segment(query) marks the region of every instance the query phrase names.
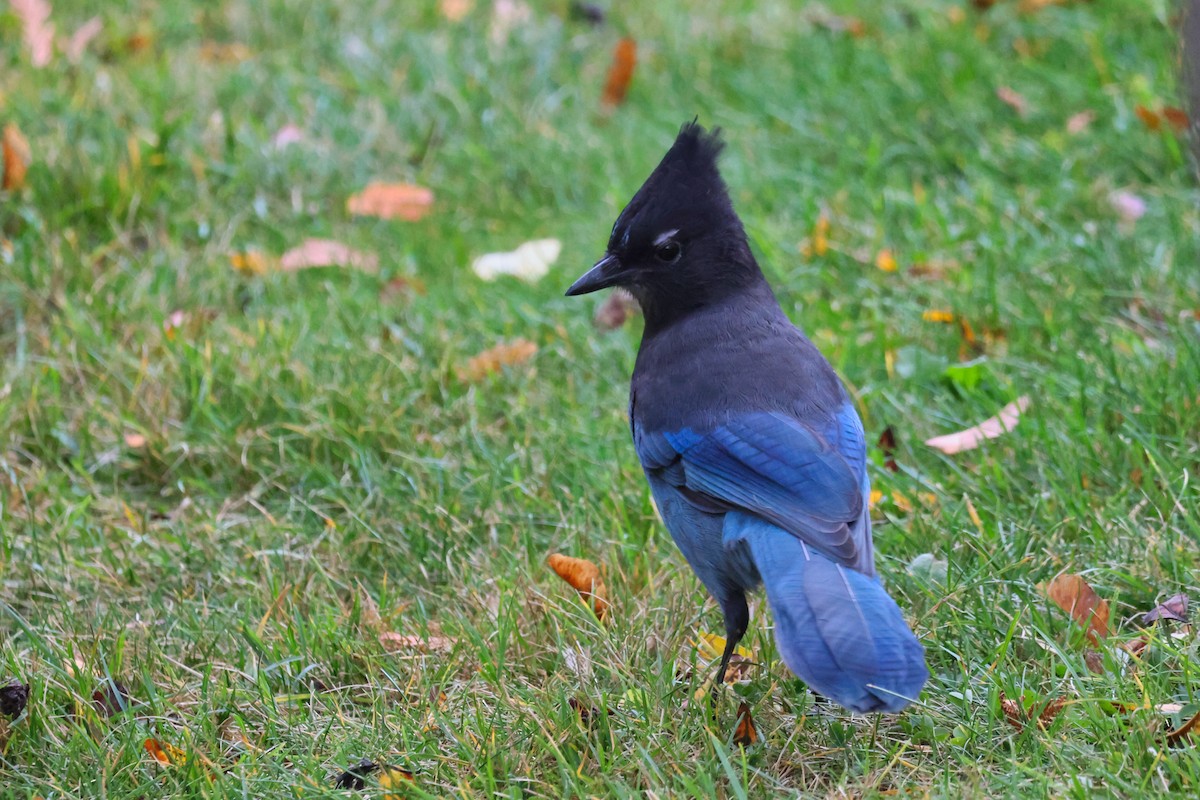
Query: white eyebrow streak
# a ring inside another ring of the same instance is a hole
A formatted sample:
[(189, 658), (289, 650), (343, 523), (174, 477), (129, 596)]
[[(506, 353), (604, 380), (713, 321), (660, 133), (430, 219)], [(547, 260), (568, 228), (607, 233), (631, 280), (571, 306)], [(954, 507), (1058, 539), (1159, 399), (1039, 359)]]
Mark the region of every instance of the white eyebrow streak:
[(658, 246), (673, 238), (678, 233), (678, 229), (672, 229), (659, 235), (653, 242), (654, 246)]

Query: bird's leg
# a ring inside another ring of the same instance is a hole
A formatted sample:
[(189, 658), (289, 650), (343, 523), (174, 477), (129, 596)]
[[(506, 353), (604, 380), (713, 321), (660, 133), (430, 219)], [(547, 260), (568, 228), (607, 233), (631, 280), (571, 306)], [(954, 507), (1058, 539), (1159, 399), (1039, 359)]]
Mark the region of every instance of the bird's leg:
[(748, 626), (749, 618), (749, 612), (744, 593), (739, 590), (732, 596), (728, 597), (721, 603), (725, 621), (726, 639), (723, 655), (713, 685), (713, 693), (714, 699), (719, 687), (723, 686), (727, 670), (731, 659), (740, 641), (744, 636)]

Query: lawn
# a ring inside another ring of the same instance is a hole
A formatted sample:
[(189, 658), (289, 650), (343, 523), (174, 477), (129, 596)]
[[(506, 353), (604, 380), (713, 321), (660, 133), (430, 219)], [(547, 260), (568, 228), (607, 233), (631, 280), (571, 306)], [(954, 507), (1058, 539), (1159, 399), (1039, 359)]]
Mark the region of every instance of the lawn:
[[(102, 27), (75, 64), (61, 51), (35, 69), (16, 14), (0, 10), (0, 122), (20, 129), (32, 154), (23, 188), (0, 194), (0, 675), (31, 687), (26, 710), (0, 722), (0, 797), (382, 797), (378, 770), (360, 791), (334, 787), (340, 773), (364, 758), (412, 772), (392, 796), (547, 797), (987, 796), (1126, 797), (1200, 792), (1200, 739), (1166, 735), (1200, 710), (1200, 638), (1184, 623), (1143, 624), (1141, 614), (1176, 592), (1200, 598), (1200, 198), (1184, 135), (1141, 118), (1178, 104), (1173, 5), (1165, 0), (1070, 2), (1033, 11), (1017, 0), (981, 12), (964, 0), (603, 3), (600, 24), (570, 13), (566, 0), (522, 5), (479, 0), (456, 22), (433, 3), (55, 1), (50, 19), (63, 39), (97, 13)], [(878, 571), (925, 645), (932, 676), (919, 705), (898, 716), (859, 717), (818, 702), (778, 661), (761, 597), (746, 642), (755, 666), (710, 709), (696, 698), (711, 667), (697, 637), (722, 631), (721, 618), (657, 519), (628, 435), (627, 391), (641, 320), (604, 332), (591, 319), (603, 297), (563, 298), (564, 288), (601, 254), (613, 219), (669, 145), (681, 123), (694, 117), (726, 130), (725, 175), (754, 246), (787, 311), (827, 355), (858, 401), (872, 447)], [(480, 281), (469, 268), (475, 257), (552, 236), (563, 252), (541, 281)], [(1111, 607), (1111, 636), (1097, 644), (1038, 588), (1061, 572), (1079, 573)], [(378, 179), (431, 188), (434, 205), (417, 221), (351, 216), (346, 199)], [(1025, 394), (1031, 403), (1016, 429), (971, 451), (947, 456), (923, 441), (979, 422)], [(312, 236), (377, 255), (379, 268), (274, 269), (271, 259)], [(601, 623), (545, 562), (556, 551), (598, 563), (613, 607)], [(634, 37), (639, 59), (625, 102), (607, 110), (599, 99), (616, 43)], [(533, 358), (473, 380), (463, 370), (476, 353), (523, 338), (538, 346)], [(1054, 699), (1066, 705), (1044, 726), (1007, 719), (1002, 697), (1039, 710)], [(758, 741), (733, 744), (739, 702), (751, 708)], [(300, 140), (281, 147), (276, 135), (290, 124)], [(895, 450), (873, 445), (890, 425)]]

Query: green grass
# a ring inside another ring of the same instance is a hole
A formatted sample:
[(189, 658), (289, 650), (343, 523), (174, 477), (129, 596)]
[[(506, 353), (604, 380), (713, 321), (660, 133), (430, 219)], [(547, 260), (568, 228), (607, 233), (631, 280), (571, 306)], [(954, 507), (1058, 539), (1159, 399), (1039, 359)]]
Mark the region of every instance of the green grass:
[[(962, 2), (830, 3), (865, 20), (865, 38), (829, 31), (787, 2), (614, 4), (603, 27), (568, 18), (565, 0), (541, 4), (500, 45), (490, 40), (490, 3), (452, 25), (429, 3), (244, 2), (55, 2), (53, 19), (64, 33), (99, 12), (105, 29), (80, 65), (32, 70), (12, 13), (0, 13), (0, 121), (17, 123), (34, 149), (27, 189), (0, 202), (0, 672), (33, 686), (27, 713), (0, 734), (0, 794), (10, 797), (343, 797), (333, 778), (364, 756), (414, 771), (413, 797), (763, 797), (794, 790), (817, 796), (1188, 796), (1200, 787), (1200, 752), (1164, 744), (1164, 732), (1200, 707), (1200, 643), (1188, 628), (1158, 628), (1143, 660), (1126, 664), (1110, 646), (1103, 674), (1088, 672), (1082, 635), (1036, 588), (1061, 570), (1080, 571), (1112, 605), (1118, 642), (1137, 636), (1137, 614), (1179, 590), (1200, 597), (1200, 194), (1181, 139), (1143, 128), (1133, 109), (1177, 104), (1170, 3), (1118, 0), (1021, 13), (1008, 2), (981, 16)], [(708, 667), (692, 646), (697, 633), (720, 631), (720, 617), (655, 517), (629, 438), (624, 408), (640, 322), (606, 335), (590, 323), (598, 299), (564, 299), (562, 291), (601, 252), (612, 220), (688, 118), (727, 130), (726, 180), (785, 309), (810, 333), (859, 398), (871, 442), (890, 424), (899, 438), (895, 473), (873, 452), (879, 571), (925, 644), (933, 676), (919, 706), (897, 717), (861, 718), (817, 705), (777, 659), (761, 600), (747, 642), (762, 666), (729, 693), (750, 703), (762, 741), (745, 751), (730, 745), (736, 702), (727, 696), (715, 717), (691, 699)], [(332, 269), (248, 277), (231, 269), (227, 254), (251, 248), (277, 254), (308, 236), (330, 236), (381, 255), (380, 274)], [(436, 191), (435, 211), (416, 224), (349, 218), (344, 199), (372, 179), (409, 180)], [(541, 283), (479, 283), (467, 268), (473, 256), (549, 235), (563, 240), (563, 257)], [(974, 452), (944, 457), (921, 442), (980, 420), (1023, 393), (1034, 403), (1016, 431)], [(554, 551), (602, 563), (615, 608), (602, 626), (543, 562)], [(623, 32), (638, 38), (640, 63), (626, 104), (606, 118), (597, 102), (613, 45)], [(540, 345), (533, 361), (469, 386), (455, 372), (473, 353), (518, 336)], [(987, 344), (974, 386), (947, 379), (944, 368), (966, 356), (958, 328), (921, 319), (932, 308), (962, 314)], [(1070, 700), (1048, 729), (1013, 730), (1000, 712), (1000, 696)], [(454, 639), (449, 653), (387, 652), (379, 632)], [(830, 219), (830, 252), (804, 259), (800, 247), (823, 211)], [(142, 749), (149, 736), (186, 750), (186, 763), (159, 768)], [(1121, 188), (1146, 198), (1147, 214), (1122, 224), (1109, 200)], [(907, 571), (909, 561), (926, 551), (949, 562), (944, 584)], [(115, 679), (134, 706), (109, 717), (91, 698)], [(246, 61), (206, 61), (204, 42), (244, 44)], [(304, 128), (307, 141), (277, 153), (270, 139), (288, 121)], [(393, 277), (420, 278), (428, 294), (380, 293)], [(1004, 85), (1029, 99), (1023, 118), (996, 97)], [(1067, 118), (1094, 110), (1088, 130), (1069, 136)], [(873, 266), (882, 247), (897, 253), (899, 272)], [(599, 709), (586, 728), (568, 701)], [(170, 337), (163, 322), (178, 309), (188, 320)], [(1152, 706), (1185, 703), (1174, 717)], [(1115, 714), (1112, 702), (1148, 708)]]

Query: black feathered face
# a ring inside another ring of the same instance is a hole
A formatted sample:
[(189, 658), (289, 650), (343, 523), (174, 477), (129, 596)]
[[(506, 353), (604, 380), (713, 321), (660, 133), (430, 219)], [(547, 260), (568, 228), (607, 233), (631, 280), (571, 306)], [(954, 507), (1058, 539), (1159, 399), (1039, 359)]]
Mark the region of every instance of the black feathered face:
[(570, 295), (582, 294), (611, 286), (626, 286), (641, 302), (643, 307), (676, 304), (692, 306), (711, 298), (717, 290), (749, 269), (758, 274), (741, 226), (717, 168), (717, 157), (723, 146), (717, 131), (707, 132), (694, 122), (683, 126), (673, 146), (619, 216), (612, 229), (605, 256), (566, 292)]

